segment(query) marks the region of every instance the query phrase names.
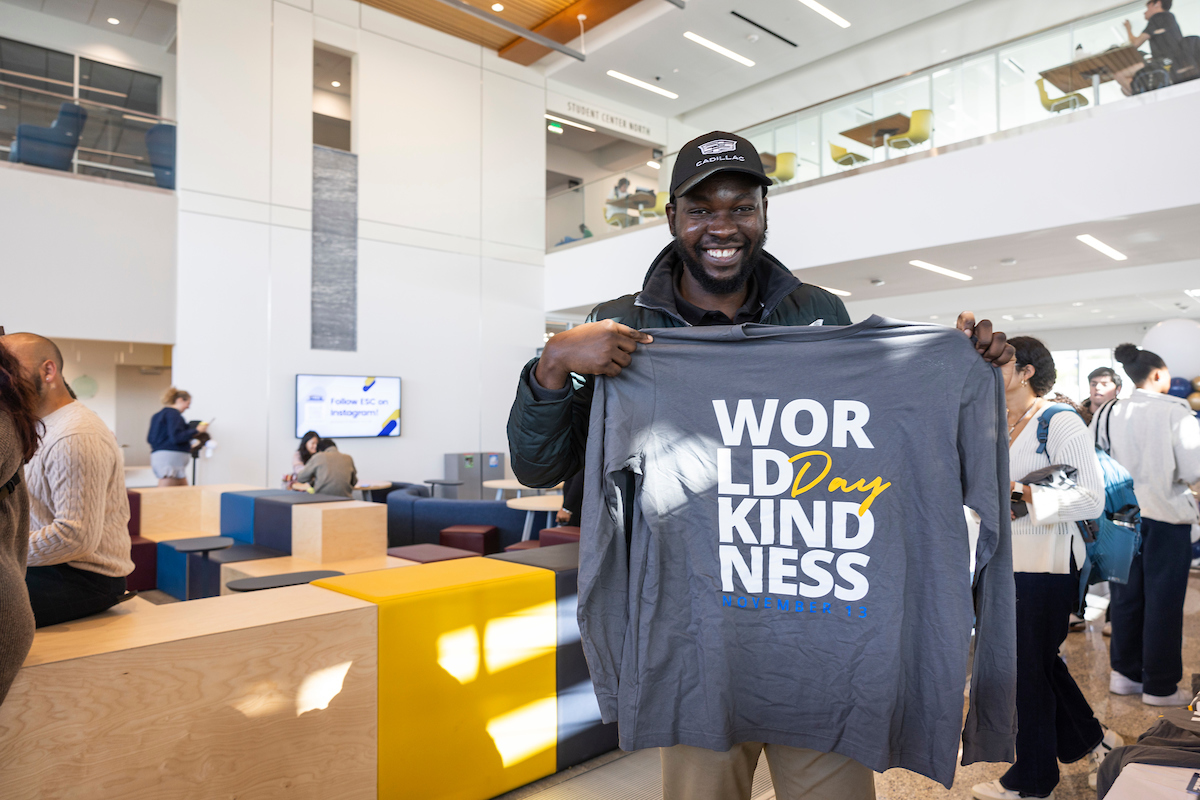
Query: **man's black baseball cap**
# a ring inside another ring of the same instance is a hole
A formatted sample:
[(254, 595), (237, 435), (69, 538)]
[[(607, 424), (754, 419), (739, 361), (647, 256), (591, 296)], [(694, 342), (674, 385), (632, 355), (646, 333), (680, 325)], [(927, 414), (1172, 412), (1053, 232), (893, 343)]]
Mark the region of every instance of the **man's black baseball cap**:
[(673, 169), (670, 194), (672, 199), (685, 194), (705, 179), (719, 172), (739, 172), (755, 177), (761, 186), (768, 187), (772, 182), (765, 174), (760, 157), (755, 147), (746, 139), (731, 133), (714, 131), (693, 139), (680, 149)]

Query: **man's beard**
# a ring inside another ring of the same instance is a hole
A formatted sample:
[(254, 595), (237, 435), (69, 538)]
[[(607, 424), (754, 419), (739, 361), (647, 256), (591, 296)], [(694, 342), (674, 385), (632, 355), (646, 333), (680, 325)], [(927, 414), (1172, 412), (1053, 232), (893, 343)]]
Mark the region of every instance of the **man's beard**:
[(693, 251), (688, 249), (676, 238), (673, 244), (675, 252), (683, 262), (694, 280), (706, 294), (721, 296), (736, 294), (744, 289), (750, 277), (758, 265), (761, 258), (766, 239), (765, 229), (760, 238), (747, 252), (737, 273), (726, 278), (714, 278), (705, 271), (702, 263), (699, 243)]

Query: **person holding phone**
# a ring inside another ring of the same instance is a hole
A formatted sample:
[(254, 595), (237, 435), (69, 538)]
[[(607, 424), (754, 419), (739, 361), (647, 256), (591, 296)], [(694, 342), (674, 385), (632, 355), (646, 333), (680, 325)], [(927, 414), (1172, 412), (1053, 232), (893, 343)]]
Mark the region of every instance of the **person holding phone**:
[(151, 448), (151, 466), (158, 481), (158, 487), (187, 485), (187, 469), (190, 461), (191, 441), (200, 433), (207, 432), (208, 424), (203, 422), (193, 426), (184, 419), (183, 414), (191, 405), (191, 396), (188, 392), (171, 387), (167, 390), (162, 399), (164, 408), (152, 417), (147, 440)]

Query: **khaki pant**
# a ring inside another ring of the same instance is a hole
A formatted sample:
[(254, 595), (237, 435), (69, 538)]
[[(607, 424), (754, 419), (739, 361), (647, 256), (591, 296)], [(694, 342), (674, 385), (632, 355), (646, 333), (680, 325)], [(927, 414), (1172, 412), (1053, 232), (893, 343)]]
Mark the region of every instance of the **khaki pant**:
[(721, 752), (685, 745), (660, 748), (662, 767), (664, 800), (750, 800), (754, 771), (764, 747), (777, 800), (875, 800), (874, 771), (843, 755), (781, 745), (752, 742), (736, 744), (729, 751)]

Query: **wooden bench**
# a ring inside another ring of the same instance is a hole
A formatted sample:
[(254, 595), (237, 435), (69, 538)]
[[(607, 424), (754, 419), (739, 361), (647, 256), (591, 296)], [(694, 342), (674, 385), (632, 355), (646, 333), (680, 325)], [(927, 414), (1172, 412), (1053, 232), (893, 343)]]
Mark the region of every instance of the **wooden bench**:
[(263, 577), (276, 574), (324, 569), (339, 571), (347, 575), (371, 571), (417, 565), (419, 562), (383, 555), (371, 558), (323, 563), (318, 563), (292, 556), (222, 564), (221, 569), (221, 595), (232, 594), (227, 588), (229, 581), (247, 578)]
[(98, 616), (38, 630), (30, 653), (0, 711), (0, 758), (4, 800), (58, 797), (145, 800), (227, 797), (375, 798), (377, 761), (377, 608), (370, 603), (308, 584), (269, 591), (153, 606), (138, 598)]

